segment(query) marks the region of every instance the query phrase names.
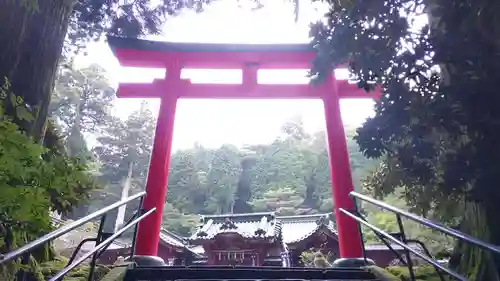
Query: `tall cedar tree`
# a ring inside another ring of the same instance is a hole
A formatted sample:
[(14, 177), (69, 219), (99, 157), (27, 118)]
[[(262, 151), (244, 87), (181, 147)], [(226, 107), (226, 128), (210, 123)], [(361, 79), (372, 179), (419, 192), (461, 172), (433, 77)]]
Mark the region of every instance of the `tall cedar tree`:
[[(404, 186), (406, 199), (421, 213), (439, 215), (443, 218), (458, 218), (459, 226), (465, 231), (496, 244), (500, 244), (500, 223), (498, 213), (500, 190), (495, 186), (500, 180), (500, 132), (500, 97), (497, 92), (497, 82), (500, 78), (500, 19), (497, 15), (500, 10), (500, 1), (402, 0), (375, 1), (344, 0), (331, 2), (326, 21), (312, 27), (313, 44), (319, 53), (312, 73), (318, 79), (331, 72), (333, 66), (347, 62), (360, 87), (370, 89), (375, 81), (383, 86), (384, 94), (376, 103), (376, 116), (370, 119), (358, 130), (356, 139), (365, 155), (371, 157), (384, 157), (384, 163), (371, 181), (371, 186), (380, 194), (389, 194), (397, 186)], [(492, 260), (489, 254), (460, 244), (456, 246), (453, 265), (473, 280), (498, 280), (499, 260)], [(422, 19), (427, 13), (429, 21)], [(453, 212), (461, 207), (461, 212)]]
[(29, 0), (23, 1), (8, 0), (0, 2), (0, 77), (2, 81), (6, 78), (12, 83), (11, 91), (17, 95), (21, 96), (37, 115), (34, 121), (23, 124), (24, 129), (36, 139), (41, 139), (43, 133), (58, 63), (64, 48), (66, 53), (73, 52), (92, 40), (98, 40), (105, 33), (113, 35), (132, 37), (138, 37), (150, 34), (158, 34), (162, 23), (168, 15), (172, 15), (185, 8), (193, 8), (199, 11), (212, 0), (199, 0), (185, 1), (165, 0), (153, 4), (146, 0), (127, 1), (111, 0)]

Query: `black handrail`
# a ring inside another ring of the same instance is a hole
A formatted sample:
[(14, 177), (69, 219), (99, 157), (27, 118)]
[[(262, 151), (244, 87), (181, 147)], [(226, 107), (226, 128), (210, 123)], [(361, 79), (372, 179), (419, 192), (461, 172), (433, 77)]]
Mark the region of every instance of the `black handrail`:
[[(101, 217), (98, 233), (96, 238), (88, 239), (84, 239), (78, 246), (67, 265), (63, 269), (50, 279), (52, 281), (58, 280), (83, 262), (83, 261), (92, 256), (88, 278), (89, 281), (93, 280), (93, 277), (97, 259), (109, 246), (112, 242), (130, 228), (135, 227), (134, 237), (137, 231), (137, 226), (139, 222), (147, 216), (154, 212), (156, 207), (144, 213), (141, 209), (143, 197), (146, 195), (146, 192), (141, 192), (113, 204), (57, 229), (11, 252), (4, 255), (0, 255), (0, 266), (15, 259), (22, 257), (21, 264), (27, 264), (29, 261), (30, 253), (34, 250), (51, 241), (81, 226), (86, 223), (95, 219)], [(128, 222), (114, 233), (104, 233), (103, 227), (107, 213), (124, 205), (139, 198), (140, 198), (139, 208)], [(96, 246), (91, 250), (75, 261), (75, 258), (83, 243), (91, 241), (95, 241)], [(17, 274), (16, 280), (25, 280), (26, 275), (26, 271), (21, 268)], [(130, 247), (135, 248), (135, 239)], [(133, 255), (133, 249), (130, 254)]]
[(487, 250), (500, 254), (500, 247), (480, 240), (474, 237), (451, 228), (442, 225), (427, 219), (421, 217), (403, 210), (396, 208), (378, 200), (372, 198), (365, 195), (360, 194), (356, 192), (351, 192), (350, 196), (358, 199), (372, 204), (378, 207), (392, 212), (400, 215), (406, 218), (451, 236), (458, 239), (463, 240), (470, 243)]
[[(369, 228), (377, 234), (377, 236), (387, 239), (403, 248), (407, 253), (407, 258), (410, 259), (409, 254), (410, 252), (433, 266), (437, 269), (441, 279), (443, 280), (440, 270), (446, 273), (460, 281), (468, 281), (467, 278), (452, 270), (445, 267), (431, 257), (425, 247), (426, 255), (423, 254), (408, 246), (407, 242), (414, 241), (406, 238), (403, 230), (403, 226), (400, 218), (403, 217), (426, 226), (430, 228), (477, 246), (485, 250), (500, 254), (500, 247), (480, 240), (474, 237), (451, 228), (442, 225), (425, 218), (416, 215), (389, 205), (385, 203), (367, 196), (352, 191), (349, 195), (354, 198), (354, 200), (358, 199), (372, 204), (384, 210), (390, 211), (395, 214), (398, 220), (398, 224), (402, 233), (403, 238), (399, 239), (369, 223), (357, 214), (357, 212), (353, 212), (340, 208), (341, 212), (346, 215), (357, 221), (359, 225), (363, 225)], [(413, 271), (411, 261), (408, 259), (408, 265), (412, 279), (413, 281), (415, 278)]]
[(148, 211), (131, 222), (119, 230), (101, 243), (97, 245), (90, 251), (86, 253), (81, 257), (59, 272), (48, 281), (56, 281), (65, 275), (70, 271), (83, 262), (88, 258), (107, 246), (112, 243), (112, 241), (121, 235), (126, 231), (133, 226), (137, 224), (143, 219), (152, 213), (157, 209), (153, 208)]
[(417, 256), (426, 261), (432, 265), (442, 270), (461, 281), (470, 281), (456, 272), (441, 265), (436, 261), (417, 251), (413, 249), (406, 244), (395, 238), (386, 232), (374, 226), (358, 217), (354, 214), (340, 207), (340, 211), (344, 214), (352, 218), (358, 222), (362, 224), (385, 237), (387, 239), (398, 245)]
[(41, 237), (34, 241), (30, 242), (23, 246), (15, 250), (0, 257), (0, 265), (4, 264), (17, 258), (21, 256), (26, 253), (30, 252), (39, 247), (81, 226), (86, 223), (111, 211), (136, 199), (143, 197), (147, 192), (141, 192), (102, 209), (77, 220), (64, 226)]

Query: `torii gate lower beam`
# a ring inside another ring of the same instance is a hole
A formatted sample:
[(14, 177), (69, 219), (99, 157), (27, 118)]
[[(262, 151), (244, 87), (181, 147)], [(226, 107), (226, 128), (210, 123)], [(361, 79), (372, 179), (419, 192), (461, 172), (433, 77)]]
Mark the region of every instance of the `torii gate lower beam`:
[[(170, 43), (112, 37), (108, 37), (109, 43), (122, 66), (149, 67), (160, 67), (166, 69), (166, 78), (147, 84), (120, 84), (117, 94), (120, 97), (162, 98), (146, 187), (147, 194), (142, 209), (147, 210), (156, 207), (156, 212), (140, 222), (137, 236), (136, 255), (157, 255), (162, 214), (165, 201), (176, 105), (178, 98), (222, 98), (226, 99), (273, 98), (321, 98), (324, 103), (333, 198), (337, 223), (340, 253), (341, 258), (360, 258), (363, 254), (357, 223), (340, 212), (339, 208), (351, 210), (355, 207), (348, 195), (354, 190), (344, 129), (341, 118), (339, 100), (343, 98), (375, 98), (379, 93), (369, 95), (346, 81), (338, 80), (332, 75), (326, 82), (314, 87), (310, 85), (267, 85), (257, 84), (257, 69), (308, 69), (316, 53), (307, 45), (235, 45)], [(239, 85), (194, 84), (180, 78), (181, 68), (223, 68), (227, 69), (238, 68), (243, 70), (243, 83)]]

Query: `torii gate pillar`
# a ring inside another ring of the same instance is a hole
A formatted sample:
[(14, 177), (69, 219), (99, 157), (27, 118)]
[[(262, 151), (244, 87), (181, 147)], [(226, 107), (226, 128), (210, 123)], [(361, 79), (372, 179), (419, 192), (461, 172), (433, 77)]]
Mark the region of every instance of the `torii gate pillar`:
[(355, 205), (353, 199), (349, 197), (349, 193), (354, 190), (348, 150), (345, 132), (341, 116), (339, 92), (334, 76), (325, 81), (328, 85), (332, 85), (331, 91), (322, 98), (325, 111), (326, 130), (330, 170), (330, 175), (332, 186), (332, 192), (337, 228), (340, 256), (343, 258), (358, 258), (362, 257), (363, 251), (361, 237), (357, 222), (351, 218), (340, 212), (340, 208), (347, 210), (355, 210)]
[[(112, 37), (108, 37), (108, 41), (122, 66), (167, 68), (167, 78), (144, 84), (120, 83), (117, 95), (123, 97), (161, 98), (161, 104), (146, 188), (147, 194), (143, 204), (144, 211), (156, 208), (156, 212), (140, 222), (136, 242), (136, 255), (156, 256), (157, 252), (163, 209), (166, 197), (166, 189), (171, 150), (176, 103), (178, 98), (268, 99), (272, 98), (291, 99), (295, 98), (308, 99), (321, 99), (324, 103), (332, 186), (332, 191), (337, 223), (340, 253), (341, 258), (356, 259), (363, 257), (362, 244), (357, 223), (339, 211), (340, 207), (351, 211), (355, 206), (348, 193), (354, 191), (344, 128), (341, 118), (339, 100), (343, 98), (376, 98), (380, 93), (369, 94), (344, 80), (337, 81), (333, 75), (320, 85), (315, 87), (308, 85), (259, 84), (257, 80), (257, 69), (309, 69), (311, 61), (315, 58), (316, 54), (308, 44), (282, 45), (234, 45), (170, 43)], [(193, 84), (180, 78), (180, 68), (217, 69), (243, 69), (243, 84)]]
[(146, 187), (146, 194), (141, 208), (146, 211), (155, 208), (157, 210), (142, 220), (139, 224), (136, 238), (135, 254), (142, 255), (157, 256), (162, 219), (166, 196), (169, 170), (171, 155), (174, 125), (177, 100), (177, 95), (172, 93), (165, 95), (161, 98), (152, 151), (148, 173)]

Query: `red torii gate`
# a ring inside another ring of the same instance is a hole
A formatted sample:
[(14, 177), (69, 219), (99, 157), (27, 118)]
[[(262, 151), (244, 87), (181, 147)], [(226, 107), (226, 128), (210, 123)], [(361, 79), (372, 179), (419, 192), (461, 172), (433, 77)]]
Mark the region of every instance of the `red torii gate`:
[[(143, 202), (143, 209), (146, 211), (156, 206), (156, 211), (139, 223), (135, 254), (156, 256), (166, 192), (177, 99), (182, 98), (259, 99), (277, 98), (284, 99), (321, 99), (324, 103), (332, 186), (332, 193), (335, 207), (340, 253), (342, 258), (362, 258), (362, 248), (357, 222), (339, 212), (339, 208), (354, 210), (353, 200), (347, 195), (354, 189), (353, 185), (345, 134), (340, 112), (339, 98), (375, 98), (345, 80), (336, 80), (335, 76), (328, 77), (325, 82), (313, 87), (309, 84), (290, 85), (272, 84), (257, 84), (257, 69), (308, 69), (316, 54), (309, 44), (275, 45), (240, 45), (171, 43), (113, 37), (108, 37), (108, 42), (121, 65), (131, 67), (162, 68), (166, 69), (165, 79), (157, 79), (150, 83), (120, 83), (116, 96), (123, 98), (160, 98), (161, 102), (146, 187), (147, 194)], [(242, 69), (242, 84), (193, 84), (189, 80), (181, 79), (181, 71), (183, 69)]]

